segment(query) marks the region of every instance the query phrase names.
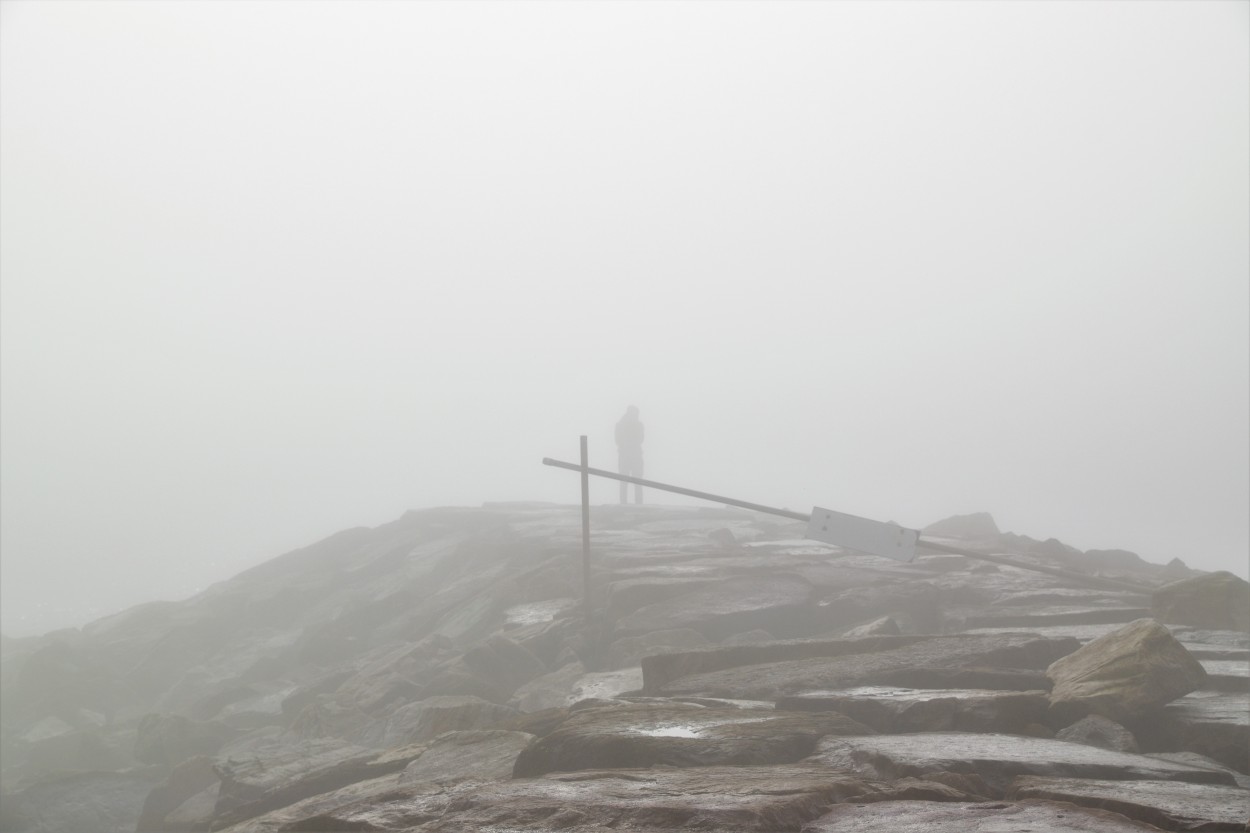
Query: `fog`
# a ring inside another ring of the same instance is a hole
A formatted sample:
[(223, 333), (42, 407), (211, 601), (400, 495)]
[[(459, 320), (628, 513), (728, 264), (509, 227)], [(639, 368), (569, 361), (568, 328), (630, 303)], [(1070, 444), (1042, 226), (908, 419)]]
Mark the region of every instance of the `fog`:
[[(589, 435), (591, 465), (615, 467), (612, 425), (633, 404), (645, 424), (647, 477), (804, 512), (816, 505), (918, 528), (950, 514), (989, 510), (1003, 530), (1246, 575), (1250, 525), (1250, 5), (1243, 3), (132, 3), (4, 2), (0, 12), (0, 554), (3, 632), (15, 636), (68, 626), (150, 599), (183, 597), (255, 563), (347, 527), (384, 523), (413, 508), (509, 500), (578, 501), (577, 475), (540, 465), (543, 456), (576, 460), (579, 434)], [(591, 500), (615, 501), (615, 483), (598, 482)]]

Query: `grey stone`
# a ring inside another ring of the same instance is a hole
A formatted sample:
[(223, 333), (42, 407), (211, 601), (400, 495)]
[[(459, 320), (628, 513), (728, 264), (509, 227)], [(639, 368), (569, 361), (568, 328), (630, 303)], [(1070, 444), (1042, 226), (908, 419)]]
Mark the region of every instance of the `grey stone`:
[[(883, 684), (897, 684), (897, 675), (928, 666), (955, 668), (963, 666), (1014, 668), (1043, 667), (1077, 647), (1077, 641), (1040, 639), (1027, 634), (1002, 634), (993, 636), (881, 637), (844, 641), (859, 644), (866, 650), (859, 652), (742, 666), (720, 671), (688, 675), (652, 688), (650, 671), (652, 662), (666, 662), (680, 668), (678, 655), (648, 658), (642, 665), (648, 693), (721, 697), (733, 699), (770, 699), (817, 690)], [(871, 651), (869, 645), (887, 646), (893, 639), (899, 647)], [(739, 646), (738, 650), (747, 651), (753, 646)]]
[(654, 765), (699, 766), (730, 764), (757, 765), (797, 762), (812, 752), (818, 739), (829, 734), (858, 734), (872, 730), (837, 713), (810, 714), (771, 712), (749, 709), (709, 708), (691, 705), (648, 703), (583, 709), (572, 714), (559, 728), (530, 745), (517, 759), (514, 775), (521, 778), (552, 772), (584, 769), (649, 767)]
[(844, 690), (808, 692), (778, 699), (777, 710), (838, 711), (882, 733), (953, 731), (1034, 734), (1036, 730), (1025, 732), (1045, 722), (1048, 702), (1045, 692), (1008, 692), (977, 690), (924, 690), (883, 687), (861, 687)]
[(1021, 777), (1010, 787), (1009, 796), (1015, 798), (1038, 798), (1069, 802), (1073, 804), (1110, 810), (1166, 830), (1211, 830), (1244, 831), (1250, 818), (1250, 791), (1237, 786), (1169, 781), (1135, 781), (1070, 778)]
[(1056, 739), (1075, 743), (1079, 743), (1122, 752), (1135, 753), (1139, 751), (1138, 745), (1132, 733), (1123, 726), (1099, 715), (1089, 715), (1056, 733)]
[(1157, 712), (1128, 724), (1143, 748), (1149, 751), (1189, 751), (1208, 756), (1243, 773), (1250, 773), (1250, 695), (1207, 691), (1198, 691), (1177, 700)]
[(1028, 830), (1049, 833), (1151, 833), (1159, 828), (1131, 820), (1119, 814), (1104, 810), (1075, 807), (1068, 803), (1032, 800), (1007, 803), (999, 802), (962, 803), (909, 800), (880, 802), (868, 804), (852, 803), (834, 805), (826, 814), (801, 828), (803, 833), (948, 833), (1023, 833)]
[(854, 772), (865, 778), (890, 780), (905, 777), (923, 777), (935, 771), (976, 774), (1000, 796), (1012, 778), (1018, 775), (1136, 780), (1168, 780), (1231, 785), (1235, 781), (1225, 772), (1055, 740), (998, 734), (924, 733), (862, 737), (825, 737), (807, 763), (821, 763), (836, 769)]
[(1050, 665), (1046, 673), (1054, 683), (1051, 695), (1051, 703), (1060, 713), (1078, 716), (1089, 713), (1098, 714), (1118, 722), (1146, 715), (1167, 703), (1201, 687), (1206, 677), (1204, 669), (1163, 626), (1151, 619), (1142, 619), (1092, 641)]

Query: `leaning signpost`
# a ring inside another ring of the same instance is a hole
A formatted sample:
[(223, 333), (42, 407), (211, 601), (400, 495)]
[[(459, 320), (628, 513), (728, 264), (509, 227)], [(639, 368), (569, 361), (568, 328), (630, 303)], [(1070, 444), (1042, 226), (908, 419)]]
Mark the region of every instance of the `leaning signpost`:
[(911, 563), (920, 547), (934, 553), (959, 555), (969, 558), (1056, 576), (1089, 585), (1149, 593), (1153, 588), (1122, 581), (1089, 575), (954, 546), (921, 537), (919, 531), (888, 522), (881, 522), (818, 507), (806, 514), (589, 467), (587, 452), (587, 436), (580, 436), (581, 463), (577, 464), (548, 458), (541, 460), (546, 465), (581, 473), (582, 547), (584, 602), (590, 613), (590, 526), (588, 477), (595, 476), (787, 518), (807, 522), (805, 537), (845, 549)]

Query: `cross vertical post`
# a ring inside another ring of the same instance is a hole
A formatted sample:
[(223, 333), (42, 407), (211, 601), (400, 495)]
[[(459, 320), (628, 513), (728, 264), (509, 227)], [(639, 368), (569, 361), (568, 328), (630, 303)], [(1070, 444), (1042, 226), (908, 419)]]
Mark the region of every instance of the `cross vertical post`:
[(591, 602), (590, 555), (590, 518), (588, 448), (586, 435), (580, 435), (580, 446), (582, 542), (583, 599), (585, 614), (588, 621), (593, 617), (593, 610)]

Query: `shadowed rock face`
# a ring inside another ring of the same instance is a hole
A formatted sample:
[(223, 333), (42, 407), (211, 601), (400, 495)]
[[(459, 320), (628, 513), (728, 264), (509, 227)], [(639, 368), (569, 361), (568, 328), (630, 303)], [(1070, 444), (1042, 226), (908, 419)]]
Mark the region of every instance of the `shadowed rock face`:
[[(594, 559), (588, 620), (581, 594), (579, 508), (511, 504), (418, 512), (374, 530), (352, 530), (261, 565), (184, 602), (146, 605), (74, 631), (0, 643), (0, 805), (5, 833), (80, 833), (85, 830), (379, 831), (558, 830), (600, 831), (745, 830), (943, 830), (1132, 830), (1137, 823), (1103, 810), (1102, 782), (1164, 785), (1133, 790), (1122, 811), (1192, 829), (1220, 829), (1228, 820), (1204, 794), (1235, 802), (1249, 794), (1246, 755), (1250, 745), (1249, 633), (1173, 624), (1177, 662), (1191, 654), (1211, 670), (1194, 692), (1167, 703), (1156, 690), (1121, 727), (1149, 757), (1097, 748), (1109, 728), (1050, 707), (1048, 667), (1122, 628), (1124, 616), (1146, 610), (1148, 594), (1094, 589), (1056, 577), (947, 556), (900, 564), (798, 539), (804, 526), (719, 508), (597, 507), (591, 512)], [(1138, 583), (1164, 580), (1165, 569), (1116, 552), (1082, 554), (1067, 546), (953, 524), (943, 534), (997, 553), (1008, 542), (1038, 565), (1105, 571)], [(1000, 800), (1016, 787), (1066, 796), (1071, 803)], [(1084, 743), (1049, 741), (1056, 732)], [(964, 630), (988, 622), (1011, 628)]]

